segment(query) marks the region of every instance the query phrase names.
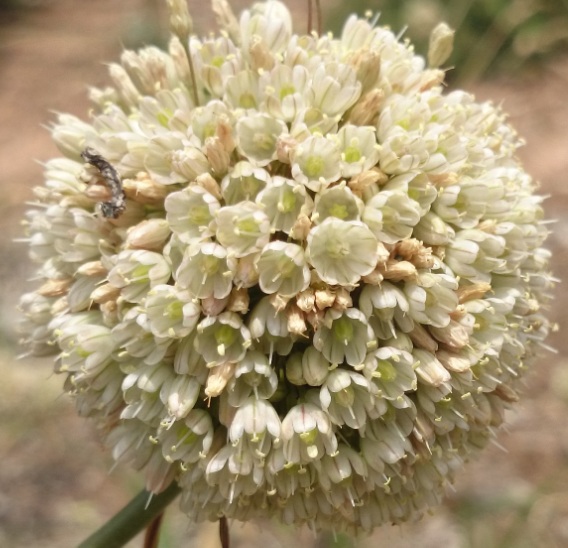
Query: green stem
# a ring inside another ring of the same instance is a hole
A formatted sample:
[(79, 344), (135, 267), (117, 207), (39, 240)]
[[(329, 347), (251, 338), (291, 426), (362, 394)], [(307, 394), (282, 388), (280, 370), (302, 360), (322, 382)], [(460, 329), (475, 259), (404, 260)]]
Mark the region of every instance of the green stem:
[[(88, 538), (80, 544), (78, 548), (120, 548), (140, 532), (174, 500), (180, 492), (180, 488), (174, 481), (167, 489), (156, 495), (151, 495), (148, 491), (144, 490), (137, 495), (119, 512)], [(153, 498), (148, 502), (150, 496)]]

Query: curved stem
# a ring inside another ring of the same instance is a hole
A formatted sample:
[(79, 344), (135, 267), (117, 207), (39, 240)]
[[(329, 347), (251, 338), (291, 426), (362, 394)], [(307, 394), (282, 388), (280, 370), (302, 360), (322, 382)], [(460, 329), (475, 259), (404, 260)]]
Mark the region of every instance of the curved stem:
[(177, 497), (181, 490), (175, 481), (165, 490), (157, 495), (153, 495), (145, 490), (136, 495), (127, 505), (93, 534), (80, 544), (78, 548), (119, 548), (134, 537), (163, 512), (166, 507)]

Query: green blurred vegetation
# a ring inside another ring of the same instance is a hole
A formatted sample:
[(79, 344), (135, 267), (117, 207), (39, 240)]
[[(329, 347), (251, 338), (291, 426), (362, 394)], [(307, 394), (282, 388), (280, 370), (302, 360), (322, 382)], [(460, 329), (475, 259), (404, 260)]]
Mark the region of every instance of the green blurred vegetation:
[(552, 55), (568, 51), (568, 0), (373, 0), (351, 0), (340, 4), (335, 10), (327, 12), (327, 28), (331, 28), (335, 34), (341, 31), (341, 25), (347, 15), (352, 12), (362, 15), (369, 10), (380, 15), (379, 24), (390, 26), (396, 32), (402, 32), (414, 43), (417, 53), (426, 56), (430, 32), (438, 22), (444, 21), (457, 31), (452, 55), (447, 65), (454, 67), (448, 76), (454, 81), (471, 81), (503, 74), (511, 74), (539, 63)]

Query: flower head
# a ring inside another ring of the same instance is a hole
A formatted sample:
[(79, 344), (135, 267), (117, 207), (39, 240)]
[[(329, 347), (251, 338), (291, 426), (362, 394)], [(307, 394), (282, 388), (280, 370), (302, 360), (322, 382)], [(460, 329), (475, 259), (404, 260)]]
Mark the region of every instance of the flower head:
[[(62, 114), (52, 132), (62, 156), (47, 163), (45, 184), (35, 190), (37, 206), (26, 216), (31, 258), (39, 264), (40, 287), (21, 298), (22, 329), (31, 352), (40, 356), (57, 350), (56, 371), (67, 376), (65, 389), (74, 396), (79, 413), (98, 421), (115, 458), (145, 471), (148, 488), (157, 493), (175, 479), (183, 489), (182, 507), (193, 519), (279, 517), (283, 522), (357, 531), (411, 519), (439, 501), (453, 471), (490, 439), (551, 326), (542, 312), (552, 287), (541, 201), (535, 184), (518, 163), (516, 152), (521, 143), (499, 109), (462, 91), (446, 92), (438, 66), (448, 57), (453, 35), (446, 26), (436, 27), (427, 62), (387, 29), (351, 16), (340, 36), (294, 35), (289, 11), (277, 0), (256, 4), (237, 20), (225, 2), (217, 2), (221, 36), (196, 37), (184, 1), (170, 0), (172, 37), (167, 53), (154, 47), (127, 53), (109, 69), (114, 88), (92, 94), (95, 104), (90, 124)], [(83, 165), (81, 155), (88, 146), (98, 151), (99, 165), (113, 167), (120, 180), (94, 165)], [(116, 216), (106, 217), (99, 206), (119, 194), (123, 200)]]

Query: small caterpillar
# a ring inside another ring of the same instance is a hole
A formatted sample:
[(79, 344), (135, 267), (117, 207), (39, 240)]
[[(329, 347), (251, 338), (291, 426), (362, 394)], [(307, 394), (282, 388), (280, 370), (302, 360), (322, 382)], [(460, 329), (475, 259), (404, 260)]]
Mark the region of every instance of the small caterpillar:
[(111, 200), (100, 204), (102, 215), (106, 218), (111, 218), (116, 219), (123, 213), (126, 207), (126, 199), (125, 194), (122, 188), (122, 183), (119, 175), (115, 168), (92, 148), (88, 147), (81, 153), (81, 157), (88, 163), (97, 168), (104, 179), (108, 188), (110, 189), (112, 195)]

